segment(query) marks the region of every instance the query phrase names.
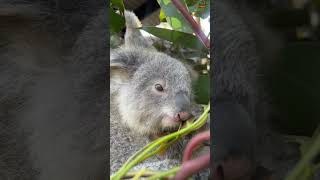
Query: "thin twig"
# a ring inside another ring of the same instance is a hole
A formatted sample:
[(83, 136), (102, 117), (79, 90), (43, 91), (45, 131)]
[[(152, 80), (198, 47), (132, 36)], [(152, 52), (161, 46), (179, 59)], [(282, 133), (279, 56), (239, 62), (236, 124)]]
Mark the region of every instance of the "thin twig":
[(181, 0), (172, 0), (172, 2), (174, 5), (180, 12), (189, 23), (191, 26), (193, 30), (202, 43), (206, 46), (205, 47), (209, 49), (210, 47), (210, 42), (208, 38), (206, 36), (201, 29), (201, 27), (199, 25), (193, 18), (188, 11), (188, 9), (179, 1)]

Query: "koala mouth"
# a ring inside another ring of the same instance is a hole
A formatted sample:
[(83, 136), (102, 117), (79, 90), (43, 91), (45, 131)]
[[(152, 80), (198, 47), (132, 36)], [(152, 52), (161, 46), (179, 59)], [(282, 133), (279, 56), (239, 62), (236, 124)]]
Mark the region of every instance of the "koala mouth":
[(180, 128), (180, 126), (176, 126), (178, 127), (166, 127), (161, 129), (156, 133), (152, 135), (149, 136), (150, 139), (154, 140), (170, 134), (179, 130)]
[(163, 128), (161, 132), (162, 133), (166, 135), (177, 131), (180, 129), (181, 123), (180, 124), (180, 125), (175, 127), (167, 128)]
[[(159, 128), (157, 132), (150, 136), (154, 137), (151, 139), (154, 139), (162, 137), (170, 134), (179, 130), (184, 127), (187, 121), (178, 121), (174, 119), (170, 116), (167, 115), (163, 117), (162, 122), (164, 122), (165, 123), (161, 125), (163, 126)], [(191, 120), (191, 117), (190, 118)]]
[(159, 137), (165, 136), (170, 134), (179, 130), (184, 126), (185, 122), (183, 121), (179, 123), (175, 126), (170, 127), (166, 127), (162, 128), (158, 134)]

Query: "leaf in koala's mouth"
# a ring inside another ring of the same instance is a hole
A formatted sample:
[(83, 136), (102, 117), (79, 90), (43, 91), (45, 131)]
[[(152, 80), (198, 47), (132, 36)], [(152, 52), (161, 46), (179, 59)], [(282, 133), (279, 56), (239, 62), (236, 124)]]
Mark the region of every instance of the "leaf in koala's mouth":
[(192, 117), (191, 118), (183, 122), (182, 127), (180, 128), (185, 128), (191, 124), (196, 120), (194, 119), (196, 118)]
[(165, 136), (167, 135), (174, 132), (178, 131), (183, 128), (184, 128), (190, 124), (193, 123), (194, 119), (193, 117), (185, 121), (183, 121), (179, 124), (180, 125), (173, 128), (172, 127), (170, 128), (163, 128), (161, 132), (156, 135), (159, 137)]
[[(179, 127), (173, 129), (171, 128), (162, 130), (162, 131), (163, 132), (159, 133), (158, 138), (165, 136), (174, 132), (177, 131), (181, 130), (181, 129), (186, 127), (193, 123), (194, 122), (194, 118), (193, 117), (189, 119), (180, 123)], [(159, 153), (160, 156), (164, 156), (166, 154), (167, 150), (167, 148), (163, 148)]]
[(165, 136), (171, 133), (169, 132), (171, 131), (163, 131), (159, 133), (158, 136), (160, 137)]
[(179, 130), (181, 125), (179, 127), (171, 128), (164, 128), (159, 134), (160, 137), (164, 136), (177, 131)]

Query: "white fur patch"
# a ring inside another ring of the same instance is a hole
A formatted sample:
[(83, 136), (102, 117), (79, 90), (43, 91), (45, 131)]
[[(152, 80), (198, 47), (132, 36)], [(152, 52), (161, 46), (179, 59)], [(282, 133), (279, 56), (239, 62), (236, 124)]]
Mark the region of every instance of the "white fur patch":
[(161, 109), (161, 111), (162, 113), (172, 117), (174, 117), (174, 109), (172, 107), (168, 106), (163, 106)]
[(136, 132), (140, 133), (141, 134), (148, 134), (151, 132), (150, 128), (143, 126), (138, 123), (139, 119), (137, 118), (141, 117), (140, 114), (144, 112), (139, 112), (137, 111), (135, 107), (134, 109), (134, 104), (131, 104), (129, 100), (128, 102), (128, 93), (126, 93), (127, 90), (125, 86), (121, 88), (120, 87), (120, 91), (117, 101), (118, 99), (119, 110), (121, 117), (121, 119), (123, 124)]
[(161, 123), (162, 127), (175, 127), (179, 125), (181, 123), (179, 122), (174, 120), (174, 109), (172, 107), (168, 106), (163, 106), (161, 109), (162, 114), (166, 114), (167, 117), (163, 118)]
[(175, 127), (179, 126), (180, 122), (173, 119), (174, 118), (169, 117), (165, 117), (164, 120), (163, 118), (161, 123), (162, 127)]

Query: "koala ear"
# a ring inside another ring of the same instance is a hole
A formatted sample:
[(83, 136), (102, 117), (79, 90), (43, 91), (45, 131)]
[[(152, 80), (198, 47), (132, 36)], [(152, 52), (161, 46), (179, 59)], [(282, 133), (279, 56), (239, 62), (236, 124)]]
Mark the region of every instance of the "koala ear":
[(125, 43), (125, 47), (138, 47), (149, 48), (153, 49), (152, 45), (148, 43), (147, 39), (143, 37), (139, 29), (138, 28), (142, 26), (142, 25), (138, 18), (134, 13), (129, 11), (125, 11), (124, 13), (126, 24)]
[(110, 51), (110, 79), (115, 82), (121, 84), (126, 83), (129, 79), (129, 75), (128, 68), (126, 65), (125, 61), (118, 56), (111, 50)]

